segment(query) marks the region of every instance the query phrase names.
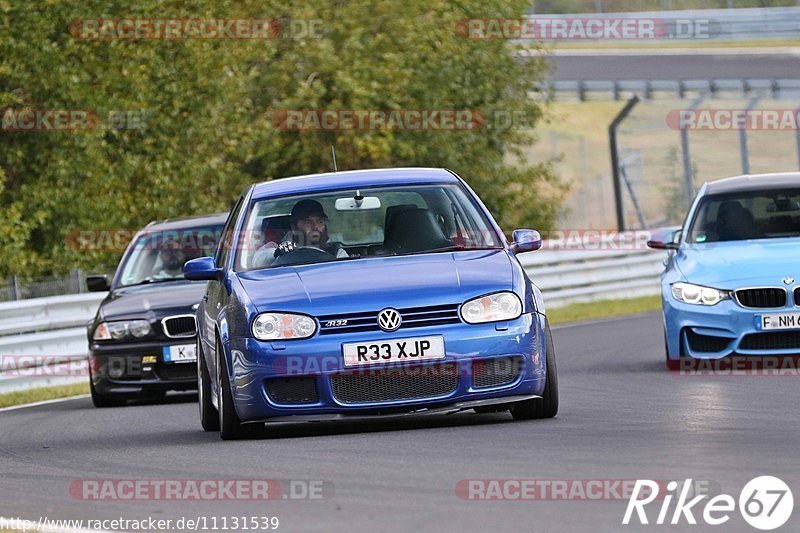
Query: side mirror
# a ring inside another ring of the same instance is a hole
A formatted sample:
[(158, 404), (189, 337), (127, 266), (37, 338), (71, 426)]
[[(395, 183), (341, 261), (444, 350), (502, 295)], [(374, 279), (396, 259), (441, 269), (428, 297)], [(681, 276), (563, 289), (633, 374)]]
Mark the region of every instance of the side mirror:
[(672, 242), (667, 242), (652, 240), (647, 241), (647, 245), (649, 248), (661, 250), (679, 250), (679, 244)]
[(217, 280), (220, 270), (215, 267), (213, 257), (200, 257), (186, 262), (184, 266), (184, 278), (188, 280)]
[(105, 292), (111, 289), (106, 275), (91, 275), (86, 277), (86, 283), (87, 287), (90, 292)]
[(511, 245), (511, 251), (516, 254), (538, 250), (542, 247), (542, 238), (539, 232), (535, 230), (525, 229), (517, 229), (512, 233), (513, 242)]
[(663, 228), (654, 232), (651, 239), (647, 241), (647, 246), (650, 248), (660, 250), (678, 250), (679, 248), (679, 236), (681, 232), (681, 227), (669, 227), (667, 228)]

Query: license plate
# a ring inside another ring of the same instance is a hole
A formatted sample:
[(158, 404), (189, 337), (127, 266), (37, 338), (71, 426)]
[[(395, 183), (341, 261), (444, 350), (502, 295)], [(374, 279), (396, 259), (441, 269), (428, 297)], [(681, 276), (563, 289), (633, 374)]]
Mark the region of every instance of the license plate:
[(800, 329), (800, 313), (774, 313), (770, 314), (756, 315), (756, 327), (761, 330), (775, 330)]
[(164, 362), (171, 363), (181, 363), (196, 362), (196, 344), (187, 344), (185, 345), (181, 345), (167, 346), (163, 347), (163, 356)]
[(358, 343), (351, 343), (343, 344), (343, 350), (345, 366), (353, 366), (397, 362), (409, 362), (427, 360), (443, 359), (445, 355), (443, 336), (432, 336), (403, 339), (386, 340)]

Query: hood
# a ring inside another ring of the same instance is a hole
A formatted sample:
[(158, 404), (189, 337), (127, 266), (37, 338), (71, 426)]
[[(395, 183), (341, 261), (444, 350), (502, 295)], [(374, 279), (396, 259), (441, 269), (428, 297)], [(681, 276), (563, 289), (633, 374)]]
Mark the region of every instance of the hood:
[(304, 312), (312, 315), (339, 314), (379, 310), (388, 307), (400, 308), (461, 303), (470, 298), (490, 292), (512, 289), (513, 275), (512, 261), (504, 250), (428, 254), (396, 257), (382, 257), (298, 266), (290, 266), (239, 273), (239, 280), (258, 311), (289, 311)]
[(111, 292), (101, 305), (100, 310), (101, 315), (104, 320), (120, 318), (149, 317), (165, 316), (173, 314), (194, 313), (193, 306), (200, 302), (205, 292), (206, 282), (193, 282), (180, 280), (173, 282), (166, 282), (120, 288)]
[(688, 282), (723, 289), (734, 289), (746, 286), (784, 286), (783, 279), (790, 276), (800, 281), (800, 241), (796, 237), (787, 239), (768, 239), (688, 245), (675, 256), (676, 264)]

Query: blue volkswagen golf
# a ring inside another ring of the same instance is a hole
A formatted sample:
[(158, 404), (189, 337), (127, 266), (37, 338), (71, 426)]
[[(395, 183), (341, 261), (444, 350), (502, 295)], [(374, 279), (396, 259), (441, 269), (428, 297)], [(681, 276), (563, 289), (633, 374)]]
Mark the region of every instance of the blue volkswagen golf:
[(515, 419), (549, 418), (557, 415), (558, 397), (555, 355), (541, 295), (514, 255), (541, 247), (541, 237), (533, 230), (516, 230), (511, 244), (473, 191), (453, 172), (443, 169), (408, 168), (339, 172), (282, 179), (249, 186), (230, 212), (216, 256), (187, 262), (185, 278), (208, 281), (206, 295), (197, 311), (199, 403), (202, 427), (227, 439), (262, 435), (270, 421), (312, 421), (459, 412), (470, 408), (482, 413), (509, 410)]
[(800, 353), (800, 212), (800, 173), (740, 176), (706, 183), (697, 194), (683, 228), (649, 242), (650, 247), (671, 250), (662, 279), (662, 296), (666, 342), (666, 360), (668, 369), (681, 369), (681, 361), (692, 363), (699, 359), (719, 359), (729, 356), (780, 356)]

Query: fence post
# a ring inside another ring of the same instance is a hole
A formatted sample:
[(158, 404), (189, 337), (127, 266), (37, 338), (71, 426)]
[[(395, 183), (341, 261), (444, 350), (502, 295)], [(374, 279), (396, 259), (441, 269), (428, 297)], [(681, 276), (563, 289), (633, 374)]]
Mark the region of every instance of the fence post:
[(74, 268), (70, 270), (71, 284), (71, 292), (75, 294), (83, 292), (83, 287), (82, 282), (83, 274), (81, 268)]
[(619, 154), (617, 144), (617, 130), (619, 126), (632, 110), (635, 105), (639, 102), (638, 96), (634, 94), (608, 127), (609, 142), (611, 158), (612, 174), (615, 198), (615, 207), (617, 222), (617, 227), (619, 231), (624, 231), (625, 227), (624, 218), (624, 212), (622, 190), (620, 180), (620, 171)]
[(12, 301), (20, 299), (20, 292), (19, 281), (16, 275), (12, 275), (7, 279), (8, 300)]
[[(749, 151), (746, 126), (742, 126), (739, 130), (739, 136), (740, 152), (742, 168), (742, 174), (750, 174), (751, 170), (750, 166)], [(745, 119), (750, 111), (754, 109), (761, 99), (757, 97), (750, 100), (745, 111)]]

